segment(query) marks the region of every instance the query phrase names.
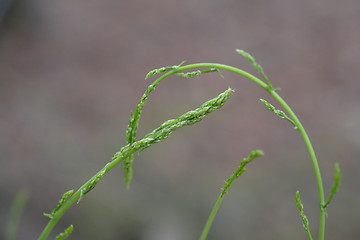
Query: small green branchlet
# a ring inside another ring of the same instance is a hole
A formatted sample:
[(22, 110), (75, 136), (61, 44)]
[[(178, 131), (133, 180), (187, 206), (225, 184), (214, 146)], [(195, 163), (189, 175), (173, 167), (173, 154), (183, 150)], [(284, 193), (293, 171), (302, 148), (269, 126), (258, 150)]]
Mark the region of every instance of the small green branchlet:
[(335, 165), (334, 183), (332, 187), (331, 193), (328, 199), (322, 206), (323, 209), (326, 210), (326, 208), (330, 203), (333, 198), (337, 193), (339, 189), (341, 177), (339, 164), (338, 166), (337, 162)]
[(227, 193), (229, 188), (235, 179), (239, 177), (245, 172), (248, 170), (245, 167), (247, 164), (251, 162), (256, 158), (263, 156), (263, 151), (259, 150), (252, 150), (247, 158), (243, 158), (238, 169), (236, 171), (225, 183), (223, 189), (222, 187), (221, 197), (222, 197)]
[(304, 214), (303, 209), (303, 204), (302, 204), (300, 199), (300, 195), (299, 191), (297, 191), (295, 196), (296, 202), (296, 206), (298, 210), (303, 223), (303, 227), (307, 233), (310, 240), (312, 240), (312, 238), (309, 227), (309, 222), (307, 218)]
[(183, 77), (188, 79), (192, 78), (196, 76), (201, 76), (203, 74), (213, 72), (218, 72), (219, 76), (223, 78), (223, 76), (218, 69), (214, 68), (212, 68), (210, 69), (201, 71), (201, 70), (194, 71), (190, 72), (184, 72), (186, 73), (180, 72), (181, 73), (176, 73), (177, 76)]
[(272, 86), (272, 85), (268, 79), (261, 66), (262, 65), (257, 64), (254, 57), (252, 57), (249, 53), (244, 51), (245, 50), (236, 49), (236, 52), (243, 57), (248, 61), (251, 63), (252, 63), (253, 67), (256, 71), (260, 73), (260, 74), (267, 84), (269, 90), (275, 90)]
[(78, 204), (82, 200), (83, 196), (92, 190), (96, 185), (104, 176), (106, 173), (106, 166), (103, 170), (98, 173), (91, 179), (89, 183), (82, 187), (79, 198), (77, 202)]
[(296, 123), (283, 112), (284, 111), (278, 110), (272, 105), (265, 100), (264, 99), (260, 99), (261, 102), (265, 105), (266, 109), (272, 112), (280, 118), (288, 121), (295, 127), (296, 130), (297, 128)]
[(251, 162), (256, 158), (263, 156), (263, 151), (259, 150), (254, 150), (252, 151), (251, 151), (248, 157), (241, 160), (240, 165), (239, 167), (231, 177), (226, 181), (216, 202), (209, 217), (205, 226), (199, 239), (201, 240), (205, 240), (208, 234), (211, 227), (213, 221), (224, 197), (228, 191), (228, 190), (233, 182), (247, 170), (245, 167), (247, 164)]
[(58, 205), (56, 206), (50, 214), (45, 213), (42, 215), (49, 217), (50, 219), (53, 218), (54, 215), (61, 207), (72, 195), (74, 191), (75, 190), (68, 190), (70, 191), (65, 192), (62, 197), (59, 201)]
[(154, 69), (149, 72), (148, 73), (145, 78), (146, 79), (147, 79), (152, 76), (155, 75), (163, 73), (167, 71), (174, 70), (174, 69), (178, 69), (181, 65), (185, 63), (185, 61), (182, 62), (178, 65), (162, 67), (157, 69)]
[(72, 232), (74, 228), (73, 225), (70, 225), (64, 232), (59, 234), (56, 238), (56, 240), (61, 240), (65, 239), (70, 236), (70, 235)]

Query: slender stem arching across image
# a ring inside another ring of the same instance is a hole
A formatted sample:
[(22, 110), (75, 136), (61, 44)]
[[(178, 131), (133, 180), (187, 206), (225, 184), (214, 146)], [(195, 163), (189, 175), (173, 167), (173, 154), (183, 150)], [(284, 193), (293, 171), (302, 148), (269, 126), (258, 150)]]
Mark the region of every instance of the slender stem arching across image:
[[(150, 94), (158, 84), (168, 77), (175, 74), (180, 77), (189, 78), (212, 72), (216, 72), (222, 77), (220, 70), (224, 70), (230, 72), (240, 75), (252, 81), (264, 89), (278, 102), (285, 112), (278, 110), (265, 100), (261, 99), (266, 108), (282, 119), (289, 121), (300, 134), (304, 141), (312, 163), (317, 183), (320, 218), (319, 223), (318, 240), (324, 240), (325, 232), (325, 224), (326, 208), (332, 198), (337, 192), (340, 180), (340, 172), (338, 166), (335, 167), (335, 183), (328, 201), (325, 202), (323, 184), (317, 159), (313, 147), (305, 130), (298, 118), (293, 111), (288, 105), (277, 93), (263, 71), (261, 66), (257, 64), (252, 56), (243, 50), (237, 50), (238, 53), (251, 63), (256, 71), (260, 73), (264, 81), (245, 71), (235, 67), (227, 65), (215, 63), (198, 63), (186, 65), (182, 62), (178, 65), (164, 67), (150, 71), (145, 77), (148, 78), (158, 74), (163, 74), (150, 85), (141, 98), (134, 112), (131, 113), (127, 132), (126, 133), (127, 145), (121, 148), (114, 156), (112, 160), (74, 193), (72, 190), (64, 194), (57, 207), (53, 210), (51, 214), (44, 214), (51, 219), (39, 238), (41, 240), (46, 239), (58, 221), (69, 208), (73, 204), (80, 201), (83, 197), (93, 189), (96, 185), (110, 170), (123, 161), (125, 183), (129, 188), (132, 177), (132, 165), (135, 152), (144, 150), (154, 143), (161, 142), (168, 138), (173, 131), (181, 127), (191, 125), (199, 121), (208, 114), (222, 107), (233, 90), (229, 89), (215, 98), (206, 102), (197, 109), (186, 113), (176, 119), (167, 121), (140, 140), (136, 141), (136, 133), (143, 108)], [(201, 240), (205, 240), (212, 221), (224, 195), (222, 193), (209, 219), (212, 220), (206, 224)], [(308, 220), (303, 213), (303, 211), (299, 193), (296, 196), (296, 203), (303, 221)], [(72, 224), (61, 236), (67, 237), (73, 229)], [(307, 231), (310, 240), (312, 238), (309, 230)]]

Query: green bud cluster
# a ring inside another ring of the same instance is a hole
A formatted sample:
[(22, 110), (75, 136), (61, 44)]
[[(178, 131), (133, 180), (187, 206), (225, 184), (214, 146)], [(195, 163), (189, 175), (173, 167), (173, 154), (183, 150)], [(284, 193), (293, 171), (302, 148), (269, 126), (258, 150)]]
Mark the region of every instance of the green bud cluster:
[(300, 195), (299, 191), (297, 191), (295, 196), (296, 202), (296, 206), (298, 210), (303, 223), (303, 227), (307, 233), (309, 237), (310, 240), (312, 240), (312, 237), (309, 228), (309, 222), (307, 218), (304, 214), (303, 209), (303, 204), (302, 204), (300, 199)]
[(146, 79), (147, 79), (152, 76), (158, 74), (164, 73), (164, 72), (176, 69), (180, 67), (185, 61), (182, 62), (178, 65), (162, 67), (157, 69), (154, 69), (149, 72), (148, 73), (145, 78)]
[(262, 150), (254, 150), (252, 151), (251, 151), (248, 157), (241, 160), (239, 168), (235, 171), (235, 172), (225, 183), (223, 189), (222, 187), (221, 197), (223, 197), (228, 191), (228, 190), (235, 179), (242, 175), (243, 173), (247, 171), (247, 170), (245, 167), (247, 164), (251, 162), (256, 158), (263, 156), (263, 154), (264, 154)]
[(334, 183), (332, 187), (331, 193), (328, 199), (322, 206), (322, 207), (325, 211), (326, 208), (330, 203), (333, 198), (337, 193), (339, 189), (341, 177), (339, 164), (338, 166), (337, 162), (335, 165)]
[(252, 57), (249, 53), (244, 51), (245, 50), (236, 49), (236, 52), (243, 57), (252, 64), (254, 69), (258, 72), (259, 72), (262, 77), (266, 82), (268, 86), (269, 90), (274, 90), (271, 83), (270, 82), (264, 72), (261, 66), (262, 65), (257, 64), (254, 57)]
[(223, 77), (218, 69), (214, 68), (212, 68), (208, 70), (202, 70), (204, 71), (199, 70), (190, 72), (182, 73), (183, 72), (179, 73), (176, 73), (177, 76), (183, 77), (188, 79), (192, 78), (196, 76), (200, 76), (205, 73), (214, 72), (218, 72), (218, 74), (222, 77)]
[(272, 112), (279, 117), (279, 118), (284, 119), (290, 122), (295, 128), (295, 129), (297, 128), (296, 123), (283, 112), (284, 111), (278, 110), (272, 105), (265, 100), (264, 99), (260, 99), (261, 102), (265, 105), (266, 109), (267, 109)]

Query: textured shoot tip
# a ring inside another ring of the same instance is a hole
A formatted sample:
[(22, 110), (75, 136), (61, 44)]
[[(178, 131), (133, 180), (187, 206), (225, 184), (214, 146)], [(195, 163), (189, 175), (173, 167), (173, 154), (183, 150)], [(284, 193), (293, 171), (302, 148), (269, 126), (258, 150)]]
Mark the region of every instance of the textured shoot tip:
[(106, 173), (106, 167), (103, 169), (99, 172), (93, 177), (82, 187), (80, 191), (80, 195), (78, 199), (77, 204), (79, 204), (83, 197), (89, 192), (93, 189), (94, 189), (98, 182), (103, 178)]
[(340, 184), (341, 179), (340, 168), (338, 163), (336, 163), (334, 168), (335, 172), (334, 177), (334, 185), (332, 189), (333, 194), (336, 194), (338, 192)]
[(243, 57), (253, 65), (254, 70), (256, 70), (262, 77), (265, 81), (267, 85), (268, 90), (275, 90), (272, 86), (272, 85), (269, 81), (262, 68), (261, 65), (257, 64), (254, 57), (253, 57), (247, 52), (243, 50), (237, 49), (236, 48), (236, 52)]
[(303, 227), (304, 229), (307, 233), (310, 240), (312, 240), (312, 238), (309, 227), (309, 222), (307, 218), (304, 214), (303, 210), (303, 206), (300, 199), (300, 194), (298, 190), (295, 195), (296, 202), (296, 206), (298, 210), (303, 223)]
[(188, 72), (182, 73), (184, 72), (176, 73), (177, 77), (178, 76), (189, 79), (194, 77), (197, 76), (201, 76), (203, 74), (213, 72), (218, 72), (219, 76), (223, 78), (222, 74), (220, 72), (217, 68), (212, 68), (210, 69), (201, 71), (201, 70), (194, 71), (190, 72)]
[(72, 224), (64, 231), (64, 232), (59, 234), (56, 238), (56, 240), (61, 240), (65, 239), (70, 236), (70, 235), (72, 232), (74, 228)]
[(326, 208), (330, 203), (332, 199), (337, 193), (339, 189), (341, 178), (340, 169), (339, 164), (336, 163), (334, 168), (335, 172), (334, 177), (334, 183), (332, 187), (331, 193), (327, 201), (323, 204), (322, 208), (325, 210), (326, 210)]
[(296, 205), (299, 211), (302, 212), (303, 208), (303, 206), (300, 199), (300, 195), (299, 191), (296, 191), (295, 197), (296, 201)]
[(145, 78), (146, 79), (147, 79), (152, 76), (158, 74), (164, 73), (168, 71), (177, 69), (178, 68), (186, 62), (184, 61), (183, 61), (178, 65), (162, 67), (157, 69), (154, 69), (148, 72)]
[(263, 151), (261, 150), (252, 150), (247, 158), (244, 158), (240, 161), (240, 165), (233, 175), (226, 181), (224, 186), (222, 189), (221, 197), (223, 197), (227, 192), (230, 186), (233, 182), (233, 181), (239, 177), (245, 172), (247, 171), (247, 167), (246, 169), (245, 166), (256, 158), (259, 157), (263, 156)]
[(61, 199), (59, 200), (58, 204), (53, 210), (50, 214), (46, 213), (42, 214), (45, 216), (50, 218), (51, 220), (56, 213), (62, 206), (72, 195), (74, 191), (75, 190), (70, 190), (68, 191), (63, 194)]
[(261, 103), (262, 102), (266, 108), (267, 109), (272, 112), (276, 114), (275, 109), (276, 111), (275, 107), (265, 100), (264, 99), (260, 99)]
[(245, 51), (240, 49), (236, 49), (236, 52), (243, 57), (253, 65), (254, 69), (258, 71), (258, 69), (256, 69), (256, 66), (258, 66), (255, 60), (249, 53)]
[(264, 152), (261, 150), (252, 150), (249, 155), (249, 158), (254, 158), (252, 159), (260, 157), (264, 155)]
[(264, 99), (261, 99), (259, 100), (263, 103), (266, 108), (266, 109), (270, 111), (276, 115), (280, 118), (286, 120), (292, 124), (295, 128), (296, 130), (297, 128), (297, 126), (295, 122), (290, 118), (282, 111), (277, 109), (272, 105), (265, 100)]

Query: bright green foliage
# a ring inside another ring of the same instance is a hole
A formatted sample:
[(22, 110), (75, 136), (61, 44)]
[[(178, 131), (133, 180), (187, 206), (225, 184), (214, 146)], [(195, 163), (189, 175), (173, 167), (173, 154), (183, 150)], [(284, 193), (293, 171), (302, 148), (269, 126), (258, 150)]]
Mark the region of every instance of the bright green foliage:
[(340, 184), (341, 177), (339, 165), (336, 162), (335, 166), (334, 183), (334, 185), (332, 187), (331, 193), (328, 199), (324, 205), (322, 206), (325, 210), (327, 206), (328, 206), (335, 194), (337, 194)]
[(243, 174), (247, 170), (245, 167), (247, 164), (251, 162), (256, 158), (263, 156), (263, 151), (259, 150), (252, 150), (247, 158), (243, 158), (238, 169), (235, 172), (225, 183), (223, 188), (222, 188), (220, 196), (219, 196), (217, 201), (214, 206), (210, 215), (204, 228), (201, 237), (200, 235), (200, 240), (205, 240), (211, 227), (213, 221), (224, 197), (231, 185), (234, 181), (236, 179)]
[(73, 225), (70, 225), (64, 232), (59, 234), (56, 238), (56, 240), (61, 240), (65, 239), (70, 236), (70, 235), (72, 232), (74, 228)]
[(272, 90), (273, 90), (272, 84), (269, 81), (262, 68), (259, 64), (257, 64), (254, 57), (253, 57), (248, 53), (243, 50), (237, 49), (236, 48), (236, 52), (240, 55), (244, 57), (245, 59), (251, 63), (252, 63), (254, 69), (260, 73), (260, 74), (267, 84), (269, 89)]
[(53, 218), (54, 215), (61, 207), (71, 196), (73, 194), (74, 190), (70, 190), (66, 192), (65, 192), (62, 197), (59, 201), (58, 205), (56, 206), (50, 214), (44, 213), (44, 216), (46, 216), (50, 218)]
[(205, 73), (214, 72), (216, 71), (221, 77), (223, 77), (218, 69), (214, 68), (212, 68), (208, 70), (202, 70), (204, 71), (199, 70), (191, 72), (181, 73), (183, 72), (179, 73), (176, 73), (176, 75), (181, 77), (188, 78), (188, 79), (192, 78), (196, 76), (200, 76)]
[(297, 128), (295, 122), (284, 113), (283, 111), (279, 110), (278, 110), (272, 105), (265, 100), (264, 99), (260, 99), (260, 100), (265, 106), (268, 110), (272, 112), (279, 117), (279, 118), (284, 119), (288, 121)]
[[(38, 240), (45, 240), (61, 217), (76, 200), (80, 201), (84, 195), (91, 191), (104, 176), (108, 172), (123, 160), (124, 166), (125, 185), (129, 186), (132, 176), (132, 172), (133, 154), (137, 151), (142, 151), (153, 144), (163, 141), (168, 138), (173, 131), (183, 126), (191, 125), (199, 121), (208, 114), (222, 106), (229, 97), (232, 90), (229, 89), (215, 98), (205, 103), (199, 108), (184, 114), (178, 118), (164, 122), (161, 126), (145, 136), (142, 140), (136, 141), (136, 133), (143, 107), (150, 94), (161, 81), (174, 74), (187, 78), (191, 78), (195, 76), (199, 76), (205, 73), (216, 71), (221, 75), (219, 69), (235, 73), (252, 81), (261, 87), (275, 99), (279, 103), (286, 113), (277, 109), (266, 101), (261, 99), (266, 108), (271, 111), (279, 117), (288, 121), (295, 126), (302, 137), (309, 153), (314, 170), (318, 190), (320, 211), (319, 222), (319, 240), (324, 240), (325, 228), (325, 221), (326, 213), (325, 209), (337, 192), (340, 184), (340, 171), (338, 165), (335, 166), (335, 182), (328, 201), (324, 201), (324, 193), (320, 171), (316, 156), (310, 140), (305, 130), (296, 115), (284, 100), (277, 93), (268, 80), (261, 67), (251, 55), (242, 50), (235, 50), (252, 64), (255, 70), (258, 71), (265, 81), (263, 81), (247, 72), (240, 69), (227, 65), (215, 63), (199, 63), (182, 66), (183, 62), (178, 65), (156, 69), (149, 72), (145, 78), (158, 74), (163, 74), (151, 84), (141, 98), (134, 113), (131, 113), (129, 124), (126, 134), (127, 144), (119, 150), (108, 164), (74, 193), (64, 197), (60, 201), (58, 205), (51, 214), (45, 214), (51, 218)], [(238, 169), (226, 182), (216, 203), (204, 229), (201, 239), (205, 239), (217, 211), (221, 202), (233, 181), (246, 171), (245, 165), (253, 160), (253, 159), (262, 155), (262, 151), (254, 151), (249, 154), (249, 157), (242, 160)], [(303, 207), (300, 200), (299, 192), (296, 193), (296, 205), (303, 221), (304, 227), (308, 234), (312, 240), (307, 219), (303, 213)], [(71, 226), (64, 232), (72, 232), (72, 226)], [(208, 70), (195, 70), (204, 68)]]
[(298, 208), (300, 215), (301, 218), (303, 223), (303, 227), (307, 233), (310, 240), (312, 240), (312, 237), (309, 228), (309, 223), (307, 218), (304, 214), (303, 210), (303, 206), (301, 202), (300, 197), (299, 191), (297, 191), (296, 194), (295, 198), (296, 200), (296, 207)]

